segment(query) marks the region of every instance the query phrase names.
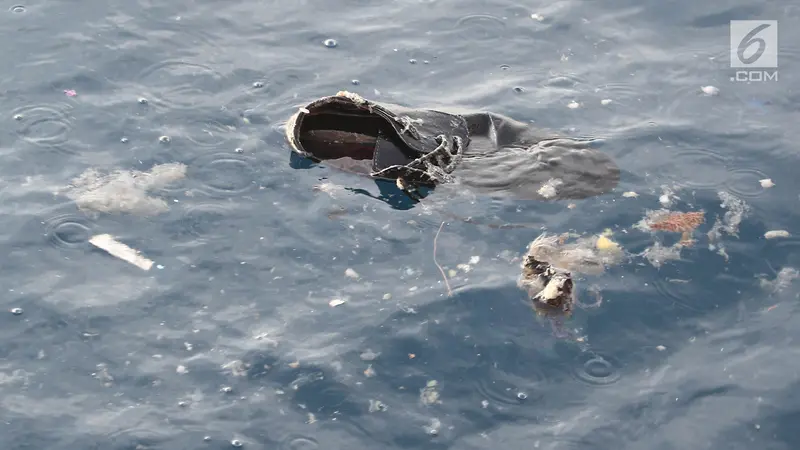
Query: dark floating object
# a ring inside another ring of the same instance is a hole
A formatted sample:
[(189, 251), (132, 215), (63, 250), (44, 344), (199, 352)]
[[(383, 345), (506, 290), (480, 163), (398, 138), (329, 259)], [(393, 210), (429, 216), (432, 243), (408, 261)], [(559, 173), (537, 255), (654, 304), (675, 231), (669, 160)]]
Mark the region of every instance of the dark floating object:
[(286, 134), (293, 151), (302, 156), (347, 171), (379, 179), (394, 180), (406, 193), (412, 193), (417, 187), (456, 183), (480, 192), (511, 195), (516, 198), (542, 200), (583, 199), (607, 193), (618, 185), (620, 169), (607, 155), (590, 147), (591, 141), (549, 135), (526, 124), (501, 115), (485, 112), (459, 114), (373, 102), (353, 93), (342, 91), (333, 96), (321, 98), (300, 109), (286, 123)]
[(537, 260), (534, 256), (527, 254), (522, 265), (522, 274), (518, 281), (518, 286), (527, 291), (537, 313), (548, 316), (567, 316), (571, 315), (575, 301), (574, 285), (571, 272), (554, 266), (550, 263)]

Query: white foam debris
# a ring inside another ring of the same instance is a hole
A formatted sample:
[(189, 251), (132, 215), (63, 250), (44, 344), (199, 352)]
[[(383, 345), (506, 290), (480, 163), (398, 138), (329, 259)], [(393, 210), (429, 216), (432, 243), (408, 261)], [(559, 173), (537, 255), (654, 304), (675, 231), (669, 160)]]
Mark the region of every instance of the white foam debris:
[(539, 195), (547, 199), (552, 198), (556, 196), (557, 192), (556, 188), (564, 183), (559, 179), (550, 179), (542, 185), (538, 191)]
[(149, 196), (148, 192), (161, 189), (176, 181), (185, 178), (187, 167), (181, 163), (168, 163), (154, 166), (148, 172), (119, 170), (104, 175), (94, 168), (87, 169), (79, 176), (72, 180), (71, 185), (64, 189), (66, 196), (75, 201), (79, 209), (105, 213), (125, 212), (144, 215), (153, 215), (168, 211), (168, 203), (163, 199)]
[(790, 237), (790, 233), (788, 231), (784, 230), (770, 230), (765, 233), (764, 236), (767, 239), (783, 238), (787, 238)]

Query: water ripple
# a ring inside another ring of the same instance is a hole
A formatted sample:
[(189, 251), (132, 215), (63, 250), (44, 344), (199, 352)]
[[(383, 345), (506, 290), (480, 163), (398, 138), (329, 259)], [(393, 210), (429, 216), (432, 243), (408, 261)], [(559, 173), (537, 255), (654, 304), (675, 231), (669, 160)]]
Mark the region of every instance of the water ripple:
[(207, 148), (220, 148), (226, 143), (231, 141), (237, 130), (234, 125), (226, 124), (216, 120), (206, 120), (198, 119), (187, 124), (189, 131), (185, 136), (187, 140), (200, 147)]
[(690, 147), (688, 148), (683, 148), (674, 152), (672, 158), (672, 165), (678, 170), (684, 167), (695, 168), (703, 168), (702, 178), (682, 179), (681, 184), (687, 187), (697, 189), (718, 189), (726, 185), (729, 177), (729, 173), (727, 169), (728, 159), (723, 155), (711, 149), (698, 147)]
[(24, 106), (13, 110), (13, 117), (18, 124), (18, 133), (22, 139), (37, 146), (55, 149), (63, 153), (74, 155), (75, 153), (64, 146), (68, 141), (70, 132), (73, 128), (71, 113), (72, 107), (65, 103), (56, 103), (47, 105), (41, 104)]
[(187, 236), (205, 241), (219, 239), (223, 237), (221, 233), (230, 217), (233, 208), (225, 205), (212, 203), (205, 203), (186, 206), (183, 218), (170, 225), (169, 231), (178, 237)]
[(45, 235), (49, 243), (54, 247), (72, 249), (87, 247), (88, 241), (92, 234), (93, 224), (85, 217), (72, 214), (59, 214), (43, 221), (45, 228)]
[(222, 87), (224, 76), (209, 66), (201, 64), (182, 61), (174, 61), (168, 60), (152, 65), (140, 73), (138, 77), (138, 82), (148, 89), (152, 89), (153, 93), (146, 96), (154, 105), (169, 108), (191, 109), (203, 103), (210, 93), (218, 92)]
[(770, 178), (763, 172), (754, 168), (733, 168), (728, 171), (728, 178), (725, 183), (725, 188), (740, 197), (747, 198), (756, 198), (762, 196), (766, 191), (760, 184), (758, 180)]
[[(508, 406), (516, 406), (534, 400), (539, 400), (544, 396), (544, 392), (537, 390), (532, 392), (528, 389), (504, 379), (504, 375), (496, 370), (492, 370), (488, 374), (475, 376), (476, 382), (476, 389), (482, 398), (489, 401), (489, 404), (496, 404)], [(527, 374), (525, 381), (526, 384), (533, 383), (537, 385), (546, 383), (547, 381), (543, 373), (538, 370), (531, 374)]]
[(683, 308), (693, 311), (699, 311), (700, 309), (697, 305), (697, 300), (698, 293), (696, 289), (692, 289), (692, 279), (667, 278), (659, 276), (651, 282), (659, 294), (673, 303)]
[(586, 384), (596, 386), (603, 386), (616, 383), (621, 377), (620, 368), (620, 364), (614, 357), (593, 351), (580, 354), (576, 359), (575, 366), (573, 373), (576, 379)]
[(506, 28), (506, 24), (501, 18), (487, 14), (472, 14), (459, 18), (455, 25), (459, 36), (466, 40), (479, 42), (483, 43), (497, 40), (505, 36)]
[(315, 439), (308, 437), (296, 435), (290, 435), (280, 440), (279, 448), (282, 450), (313, 450), (319, 447), (319, 443)]
[(189, 167), (189, 177), (193, 182), (202, 184), (199, 189), (211, 197), (228, 197), (240, 195), (256, 188), (255, 173), (252, 159), (239, 154), (217, 153), (198, 157)]

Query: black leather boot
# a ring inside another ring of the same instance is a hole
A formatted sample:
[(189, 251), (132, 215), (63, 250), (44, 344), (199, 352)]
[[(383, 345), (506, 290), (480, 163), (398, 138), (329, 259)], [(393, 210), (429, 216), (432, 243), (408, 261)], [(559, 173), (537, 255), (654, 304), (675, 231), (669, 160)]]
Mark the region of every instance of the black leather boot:
[(318, 162), (324, 161), (334, 167), (378, 179), (394, 180), (401, 189), (411, 193), (418, 186), (434, 186), (442, 184), (460, 184), (478, 191), (494, 194), (508, 193), (518, 198), (543, 200), (560, 199), (580, 199), (604, 194), (617, 186), (620, 175), (619, 167), (606, 155), (590, 147), (590, 142), (555, 136), (546, 136), (524, 123), (494, 113), (455, 114), (427, 109), (415, 109), (392, 104), (373, 102), (353, 93), (342, 91), (333, 96), (321, 98), (302, 108), (287, 121), (286, 128), (287, 138), (293, 150), (298, 154)]

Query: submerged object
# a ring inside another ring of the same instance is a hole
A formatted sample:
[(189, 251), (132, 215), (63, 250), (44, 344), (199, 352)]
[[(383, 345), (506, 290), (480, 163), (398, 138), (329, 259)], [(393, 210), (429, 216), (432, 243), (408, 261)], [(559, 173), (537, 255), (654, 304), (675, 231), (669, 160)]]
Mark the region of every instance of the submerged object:
[(522, 265), (522, 274), (518, 281), (518, 286), (527, 291), (537, 313), (544, 315), (570, 315), (576, 300), (573, 281), (571, 272), (558, 268), (547, 262), (539, 260), (529, 253), (524, 259)]
[[(576, 303), (583, 308), (599, 306), (602, 300), (599, 292), (595, 292), (597, 299), (595, 306), (577, 303), (576, 287), (573, 278), (573, 274), (596, 275), (602, 274), (608, 266), (616, 265), (625, 258), (625, 253), (618, 243), (614, 242), (605, 234), (583, 237), (569, 233), (563, 233), (559, 235), (549, 235), (545, 232), (541, 234), (529, 244), (521, 265), (522, 271), (517, 283), (518, 287), (526, 291), (535, 310), (542, 315), (553, 316), (557, 315), (570, 316)], [(567, 242), (573, 237), (578, 237), (574, 242)]]
[(618, 185), (621, 171), (609, 156), (591, 147), (592, 141), (549, 135), (526, 124), (498, 114), (483, 112), (458, 114), (371, 101), (353, 93), (342, 91), (333, 96), (323, 97), (303, 107), (288, 120), (285, 128), (287, 140), (295, 153), (317, 162), (323, 162), (339, 169), (378, 179), (394, 180), (399, 188), (407, 192), (422, 186), (433, 187), (443, 184), (458, 184), (486, 193), (512, 195), (517, 198), (542, 200), (581, 199), (604, 194)]

